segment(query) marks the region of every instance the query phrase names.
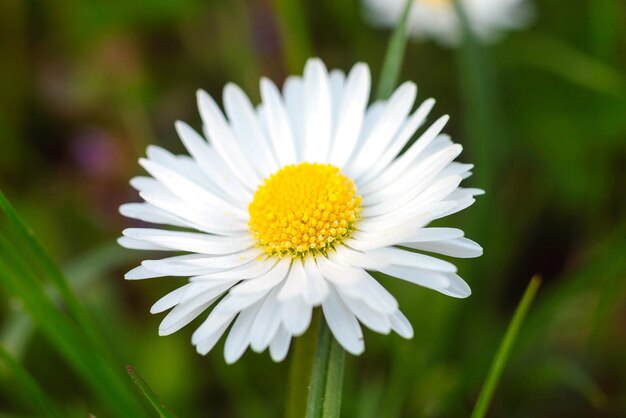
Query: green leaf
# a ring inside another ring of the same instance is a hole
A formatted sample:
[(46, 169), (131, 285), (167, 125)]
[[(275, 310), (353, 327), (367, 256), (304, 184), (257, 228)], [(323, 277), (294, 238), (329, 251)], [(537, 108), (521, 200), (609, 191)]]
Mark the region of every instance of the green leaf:
[(168, 408), (163, 402), (157, 394), (150, 388), (142, 377), (136, 372), (132, 366), (128, 365), (127, 370), (133, 382), (140, 390), (145, 397), (150, 403), (158, 413), (160, 417), (165, 418), (171, 418), (176, 417)]
[(9, 372), (7, 373), (0, 368), (0, 377), (7, 388), (20, 396), (24, 396), (29, 402), (42, 416), (51, 417), (58, 417), (60, 418), (65, 416), (55, 404), (42, 389), (37, 382), (23, 366), (19, 363), (0, 345), (0, 364)]
[(401, 67), (403, 62), (407, 38), (407, 25), (409, 11), (412, 4), (412, 0), (407, 0), (401, 17), (390, 39), (385, 55), (381, 72), (378, 83), (377, 98), (381, 100), (389, 97), (397, 85)]
[(478, 398), (471, 416), (473, 418), (482, 418), (485, 416), (504, 368), (506, 364), (513, 346), (522, 324), (538, 290), (541, 280), (538, 276), (534, 276), (531, 280), (520, 302), (517, 307), (512, 319), (500, 344), (493, 360), (489, 371)]

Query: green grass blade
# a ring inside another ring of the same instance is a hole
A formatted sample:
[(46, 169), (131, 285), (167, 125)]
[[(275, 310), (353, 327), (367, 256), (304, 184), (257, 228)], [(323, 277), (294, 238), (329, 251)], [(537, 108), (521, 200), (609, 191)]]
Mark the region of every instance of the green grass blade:
[(140, 390), (145, 397), (155, 409), (161, 418), (174, 418), (175, 416), (163, 402), (157, 394), (150, 388), (142, 377), (136, 372), (132, 366), (128, 365), (127, 370), (133, 382)]
[(66, 308), (70, 313), (74, 320), (76, 320), (86, 335), (103, 351), (105, 346), (93, 323), (76, 297), (70, 288), (59, 267), (48, 255), (36, 238), (32, 230), (27, 226), (2, 192), (0, 190), (0, 208), (9, 224), (7, 227), (12, 227), (14, 232), (13, 238), (23, 242), (26, 251), (30, 252), (33, 263), (33, 267), (38, 266), (40, 269), (55, 287), (59, 293)]
[[(20, 299), (25, 309), (44, 336), (109, 409), (110, 413), (116, 416), (144, 416), (143, 407), (133, 393), (129, 383), (122, 374), (122, 367), (118, 367), (103, 343), (95, 327), (70, 289), (58, 267), (45, 253), (32, 233), (6, 199), (0, 193), (0, 284), (12, 295)], [(50, 283), (58, 292), (59, 304), (49, 291)]]
[(0, 283), (12, 294), (20, 298), (39, 329), (48, 340), (59, 352), (76, 372), (109, 407), (118, 416), (124, 416), (127, 411), (135, 411), (141, 413), (128, 394), (129, 388), (121, 384), (113, 368), (105, 359), (98, 355), (98, 351), (77, 328), (75, 324), (51, 302), (40, 284), (25, 264), (8, 244), (5, 238), (0, 235)]
[[(37, 382), (23, 366), (19, 363), (0, 345), (0, 366), (4, 366), (8, 373), (5, 373), (0, 367), (0, 378), (7, 387), (7, 389), (18, 393), (18, 395), (25, 397), (28, 401), (42, 416), (56, 418), (61, 418), (65, 416), (55, 404), (42, 389)], [(3, 375), (11, 379), (5, 379)]]
[(385, 55), (378, 83), (377, 95), (377, 99), (386, 99), (390, 96), (397, 84), (404, 56), (407, 39), (407, 24), (409, 11), (412, 4), (412, 0), (407, 0), (403, 13), (390, 39)]
[(483, 418), (486, 414), (502, 373), (522, 324), (534, 299), (541, 282), (540, 277), (536, 276), (531, 279), (521, 300), (516, 309), (512, 319), (500, 344), (490, 367), (489, 371), (478, 398), (471, 416), (473, 418)]

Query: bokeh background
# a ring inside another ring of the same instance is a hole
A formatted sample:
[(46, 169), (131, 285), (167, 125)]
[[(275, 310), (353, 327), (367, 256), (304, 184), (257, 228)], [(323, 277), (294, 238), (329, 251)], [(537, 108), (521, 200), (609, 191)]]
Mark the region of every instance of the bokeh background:
[[(475, 175), (465, 183), (488, 191), (471, 209), (444, 222), (462, 228), (486, 249), (483, 258), (459, 263), (460, 272), (474, 289), (471, 298), (459, 301), (401, 281), (382, 278), (415, 328), (415, 337), (409, 341), (365, 331), (366, 351), (362, 356), (348, 358), (342, 412), (345, 417), (467, 417), (510, 318), (532, 274), (541, 274), (544, 282), (520, 334), (495, 396), (490, 417), (626, 417), (626, 3), (618, 0), (535, 0), (535, 17), (527, 29), (508, 34), (498, 43), (480, 48), (469, 59), (466, 50), (443, 48), (432, 42), (409, 42), (400, 78), (417, 82), (421, 101), (431, 96), (438, 100), (433, 115), (452, 114), (446, 132), (465, 147), (460, 161), (476, 163)], [(179, 118), (197, 127), (201, 124), (195, 106), (195, 90), (202, 87), (219, 99), (223, 84), (235, 81), (257, 102), (259, 77), (265, 75), (280, 83), (289, 72), (300, 72), (307, 55), (320, 56), (330, 68), (349, 69), (357, 60), (369, 63), (376, 81), (390, 33), (367, 25), (359, 0), (307, 0), (296, 4), (287, 0), (173, 1), (108, 0), (6, 0), (0, 2), (0, 187), (56, 260), (60, 262), (72, 285), (123, 364), (132, 364), (180, 417), (278, 417), (286, 400), (289, 360), (275, 365), (266, 354), (247, 353), (233, 366), (224, 365), (221, 343), (207, 357), (199, 356), (189, 342), (195, 323), (169, 337), (156, 336), (161, 316), (149, 315), (149, 306), (163, 294), (179, 285), (178, 278), (126, 283), (122, 276), (146, 255), (117, 248), (114, 241), (123, 228), (137, 225), (117, 214), (119, 204), (139, 200), (126, 181), (143, 172), (136, 162), (150, 142), (183, 153), (172, 124)], [(77, 417), (102, 410), (96, 398), (30, 321), (15, 297), (0, 285), (0, 342), (23, 364), (50, 395)], [(5, 390), (0, 393), (0, 417), (31, 416), (29, 403)]]

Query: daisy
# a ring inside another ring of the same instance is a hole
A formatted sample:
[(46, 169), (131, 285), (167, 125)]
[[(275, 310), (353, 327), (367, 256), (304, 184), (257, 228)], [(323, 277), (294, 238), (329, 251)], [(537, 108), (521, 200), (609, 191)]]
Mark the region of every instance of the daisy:
[[(525, 25), (529, 16), (529, 3), (525, 0), (459, 0), (467, 16), (469, 24), (473, 34), (483, 41), (493, 41), (504, 30), (519, 29)], [(461, 29), (454, 6), (454, 0), (413, 0), (408, 17), (408, 34), (415, 38), (433, 38), (446, 45), (457, 45), (461, 38)], [(363, 0), (366, 10), (366, 16), (374, 25), (392, 27), (396, 25), (402, 15), (407, 0)]]
[(301, 76), (288, 77), (281, 92), (269, 79), (260, 79), (262, 103), (255, 108), (240, 88), (228, 83), (223, 92), (224, 115), (214, 100), (201, 89), (197, 94), (203, 136), (184, 122), (176, 122), (176, 130), (190, 155), (176, 155), (152, 145), (139, 163), (151, 175), (132, 178), (131, 183), (145, 202), (125, 204), (119, 210), (125, 216), (147, 222), (171, 226), (177, 229), (127, 228), (118, 243), (132, 249), (173, 251), (189, 253), (156, 260), (147, 260), (124, 276), (133, 280), (170, 276), (190, 277), (189, 282), (164, 296), (151, 307), (152, 314), (170, 310), (159, 326), (159, 335), (172, 334), (209, 309), (209, 315), (193, 334), (192, 342), (200, 354), (207, 354), (230, 326), (223, 353), (228, 364), (237, 361), (247, 348), (260, 352), (268, 349), (275, 362), (285, 358), (292, 338), (307, 331), (314, 307), (320, 306), (332, 334), (345, 350), (356, 355), (365, 350), (361, 324), (379, 333), (394, 331), (406, 339), (413, 336), (412, 326), (399, 309), (397, 301), (369, 272), (376, 271), (461, 299), (470, 295), (470, 287), (457, 275), (454, 264), (423, 253), (460, 257), (481, 256), (482, 248), (455, 228), (427, 227), (430, 222), (469, 207), (481, 191), (458, 186), (470, 173), (471, 165), (453, 162), (462, 149), (441, 132), (449, 117), (443, 116), (431, 125), (403, 152), (435, 103), (429, 98), (411, 113), (416, 95), (416, 84), (404, 82), (389, 99), (368, 105), (371, 72), (366, 64), (356, 64), (347, 75), (336, 69), (329, 73), (320, 59), (309, 59)]

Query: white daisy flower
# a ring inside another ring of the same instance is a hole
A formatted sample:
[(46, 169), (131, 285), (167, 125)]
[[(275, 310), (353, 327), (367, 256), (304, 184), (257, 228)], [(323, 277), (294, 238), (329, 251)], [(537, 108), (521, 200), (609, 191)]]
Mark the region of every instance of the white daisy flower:
[[(498, 38), (502, 31), (523, 28), (527, 22), (530, 12), (530, 5), (527, 0), (459, 0), (467, 16), (469, 24), (473, 34), (483, 41), (492, 41)], [(415, 38), (432, 38), (445, 45), (457, 45), (462, 37), (461, 27), (454, 6), (454, 0), (414, 0), (409, 12), (407, 28), (409, 35)], [(406, 0), (363, 0), (366, 10), (366, 18), (375, 25), (389, 27), (395, 26), (400, 19), (406, 4)]]
[(469, 207), (481, 190), (458, 187), (461, 181), (470, 175), (471, 165), (452, 162), (462, 150), (441, 132), (449, 117), (443, 116), (423, 132), (411, 147), (402, 152), (434, 106), (434, 100), (428, 99), (411, 114), (417, 86), (409, 81), (401, 85), (389, 99), (368, 105), (371, 72), (366, 64), (356, 64), (347, 76), (340, 70), (328, 71), (319, 59), (308, 60), (302, 76), (288, 77), (281, 92), (270, 80), (263, 78), (260, 84), (262, 103), (255, 108), (240, 88), (228, 83), (223, 92), (225, 116), (210, 95), (200, 89), (197, 95), (204, 137), (182, 121), (176, 123), (177, 132), (190, 155), (176, 155), (152, 145), (140, 163), (152, 177), (135, 177), (130, 182), (145, 202), (121, 205), (120, 212), (129, 218), (176, 227), (178, 229), (126, 228), (118, 243), (127, 248), (191, 253), (143, 262), (124, 277), (131, 280), (170, 276), (190, 277), (189, 282), (161, 298), (150, 308), (153, 314), (171, 309), (158, 328), (160, 336), (174, 333), (208, 309), (211, 313), (193, 334), (192, 341), (199, 353), (207, 354), (230, 326), (224, 352), (227, 363), (235, 362), (248, 347), (259, 353), (268, 348), (274, 361), (285, 359), (292, 337), (304, 333), (310, 323), (313, 308), (319, 306), (334, 337), (349, 353), (360, 354), (365, 349), (361, 324), (384, 335), (392, 330), (407, 339), (413, 336), (412, 326), (399, 309), (397, 301), (369, 272), (376, 271), (459, 298), (470, 296), (470, 287), (457, 275), (455, 265), (422, 252), (455, 257), (481, 256), (481, 246), (466, 238), (460, 229), (427, 226), (430, 222)]

